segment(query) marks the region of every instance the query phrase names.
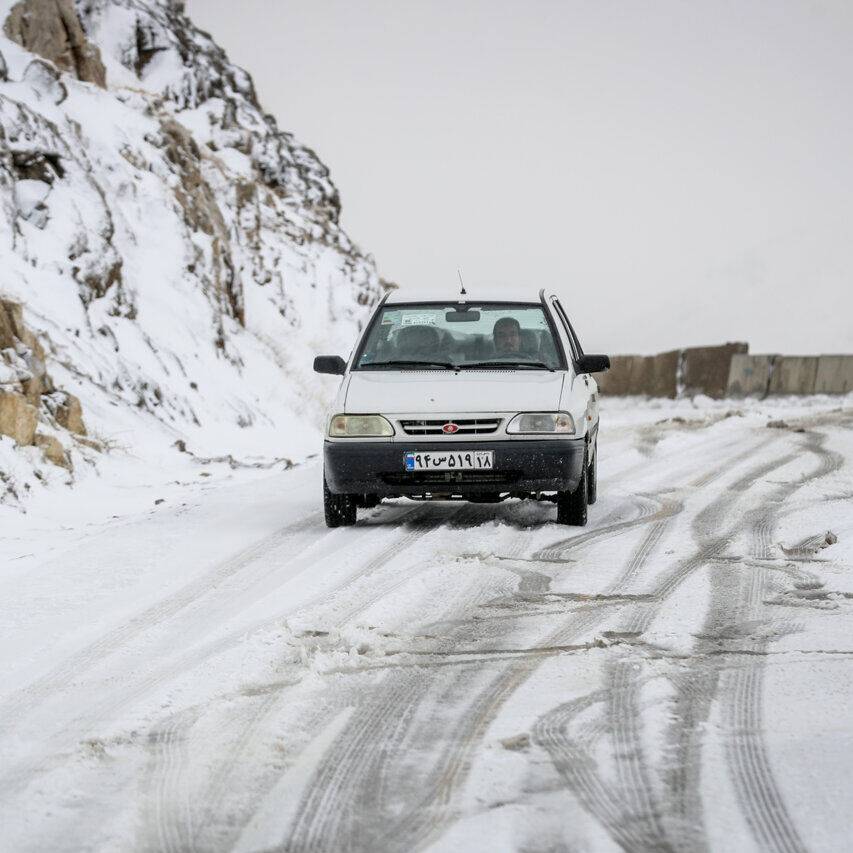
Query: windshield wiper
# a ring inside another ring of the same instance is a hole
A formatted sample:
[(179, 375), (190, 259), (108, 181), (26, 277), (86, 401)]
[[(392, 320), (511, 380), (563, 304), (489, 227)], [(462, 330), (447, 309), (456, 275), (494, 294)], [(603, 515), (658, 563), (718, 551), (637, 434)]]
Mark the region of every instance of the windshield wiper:
[(488, 361), (466, 362), (458, 364), (459, 369), (472, 368), (499, 368), (503, 367), (512, 368), (521, 368), (546, 369), (552, 372), (556, 371), (554, 367), (542, 361), (496, 360), (490, 360)]
[(397, 359), (383, 361), (371, 362), (361, 365), (359, 369), (365, 368), (406, 367), (438, 367), (448, 369), (457, 370), (458, 366), (448, 361), (419, 360)]

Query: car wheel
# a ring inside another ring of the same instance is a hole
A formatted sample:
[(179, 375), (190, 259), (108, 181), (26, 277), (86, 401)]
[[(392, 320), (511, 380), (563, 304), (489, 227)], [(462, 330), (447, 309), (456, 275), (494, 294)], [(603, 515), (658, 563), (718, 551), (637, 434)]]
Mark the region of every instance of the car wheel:
[(355, 524), (357, 516), (356, 496), (345, 494), (335, 494), (330, 491), (324, 478), (323, 486), (324, 512), (326, 525), (331, 528), (342, 526), (350, 526)]
[(591, 505), (595, 503), (597, 499), (597, 459), (598, 455), (596, 442), (592, 461), (587, 469), (588, 493), (588, 504)]
[(560, 524), (576, 526), (585, 526), (587, 522), (588, 493), (588, 452), (585, 448), (580, 481), (574, 491), (562, 491), (557, 493), (557, 522)]

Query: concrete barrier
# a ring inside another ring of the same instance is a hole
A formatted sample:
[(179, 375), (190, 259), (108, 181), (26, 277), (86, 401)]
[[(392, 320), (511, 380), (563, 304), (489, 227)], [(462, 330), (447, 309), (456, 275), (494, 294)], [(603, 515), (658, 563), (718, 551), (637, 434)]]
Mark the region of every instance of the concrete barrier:
[(639, 378), (643, 393), (653, 397), (659, 397), (676, 398), (678, 389), (677, 384), (678, 370), (682, 352), (678, 350), (673, 350), (643, 359), (642, 372)]
[(713, 398), (722, 398), (726, 396), (732, 358), (735, 354), (744, 354), (748, 352), (748, 344), (737, 342), (718, 346), (689, 348), (684, 350), (681, 380), (683, 393), (687, 395), (704, 394)]
[(768, 394), (771, 377), (774, 372), (774, 366), (779, 357), (775, 355), (760, 355), (754, 356), (742, 353), (735, 353), (731, 358), (727, 387), (727, 396), (736, 397), (754, 396), (763, 397)]
[(853, 356), (845, 355), (823, 356), (819, 356), (814, 388), (814, 393), (843, 394), (853, 391)]
[(680, 351), (676, 350), (652, 356), (644, 356), (632, 355), (611, 357), (611, 369), (596, 377), (602, 394), (614, 396), (637, 395), (675, 398), (677, 389), (676, 380)]
[(671, 351), (652, 356), (627, 355), (611, 357), (612, 369), (596, 377), (602, 394), (614, 396), (637, 395), (674, 398), (683, 395), (704, 394), (713, 398), (775, 395), (844, 394), (853, 392), (853, 355), (800, 356), (762, 355), (750, 356), (747, 343), (729, 343), (721, 346), (692, 348)]
[(770, 380), (769, 393), (773, 395), (805, 395), (814, 393), (819, 358), (814, 356), (782, 356), (776, 360)]
[(611, 356), (611, 366), (609, 370), (595, 376), (600, 390), (603, 394), (615, 396), (625, 396), (636, 392), (632, 392), (632, 371), (634, 362), (640, 356), (624, 355)]

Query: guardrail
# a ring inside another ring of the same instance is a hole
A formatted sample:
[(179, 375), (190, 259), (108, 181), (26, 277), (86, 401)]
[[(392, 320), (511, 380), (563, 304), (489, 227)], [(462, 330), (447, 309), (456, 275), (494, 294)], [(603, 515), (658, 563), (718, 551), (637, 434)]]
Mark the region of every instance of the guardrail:
[(792, 356), (776, 354), (750, 356), (747, 343), (728, 343), (720, 346), (698, 347), (670, 351), (650, 356), (629, 355), (613, 356), (611, 370), (597, 377), (602, 394), (615, 396), (636, 395), (673, 398), (703, 394), (713, 398), (780, 395), (843, 394), (853, 392), (853, 355)]

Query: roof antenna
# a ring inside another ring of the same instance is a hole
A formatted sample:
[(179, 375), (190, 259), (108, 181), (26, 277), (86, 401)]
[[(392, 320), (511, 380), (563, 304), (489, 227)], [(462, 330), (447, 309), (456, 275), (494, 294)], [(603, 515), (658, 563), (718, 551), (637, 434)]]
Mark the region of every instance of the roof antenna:
[(457, 272), (460, 283), (460, 295), (467, 295), (467, 292), (465, 288), (461, 270), (460, 268), (457, 268)]

